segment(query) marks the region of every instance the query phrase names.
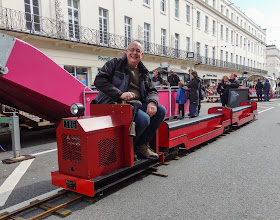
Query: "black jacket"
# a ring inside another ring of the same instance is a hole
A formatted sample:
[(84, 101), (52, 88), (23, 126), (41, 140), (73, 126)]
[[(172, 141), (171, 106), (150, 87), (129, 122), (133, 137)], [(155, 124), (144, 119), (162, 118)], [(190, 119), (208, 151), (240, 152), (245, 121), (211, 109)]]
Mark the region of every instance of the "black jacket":
[(172, 86), (178, 86), (178, 84), (180, 81), (180, 79), (178, 75), (174, 73), (173, 74), (171, 77), (169, 74), (168, 79), (168, 81), (171, 87)]
[(201, 87), (201, 83), (200, 79), (196, 77), (196, 78), (193, 79), (186, 85), (189, 89), (189, 95), (190, 103), (197, 104), (198, 106), (199, 102), (199, 98), (200, 99), (199, 95), (199, 91)]
[(231, 83), (232, 84), (228, 86), (231, 88), (238, 88), (240, 86), (239, 82), (235, 79), (229, 79), (229, 80)]
[(255, 87), (256, 91), (256, 93), (261, 95), (262, 93), (263, 88), (263, 84), (260, 82), (258, 82)]
[[(97, 75), (95, 79), (94, 84), (99, 91), (99, 93), (95, 100), (97, 104), (108, 104), (121, 101), (120, 96), (125, 92), (129, 91), (130, 81), (131, 83), (130, 76), (127, 65), (127, 58), (125, 54), (122, 58), (115, 58), (105, 63), (105, 64), (102, 68)], [(141, 102), (144, 103), (154, 102), (154, 103), (158, 104), (158, 95), (157, 91), (152, 84), (149, 72), (140, 60), (138, 65), (139, 71), (139, 85), (141, 97)]]

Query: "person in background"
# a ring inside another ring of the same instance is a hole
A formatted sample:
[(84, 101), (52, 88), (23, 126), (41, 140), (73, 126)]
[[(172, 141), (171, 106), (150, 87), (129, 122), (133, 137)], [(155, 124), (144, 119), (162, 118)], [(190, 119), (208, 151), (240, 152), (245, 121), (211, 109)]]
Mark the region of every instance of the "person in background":
[(202, 87), (203, 87), (202, 84), (202, 80), (198, 75), (197, 79), (198, 78), (200, 82), (199, 86), (200, 85), (198, 89), (199, 95), (199, 101), (198, 108), (198, 112), (197, 116), (199, 116), (200, 111), (201, 107), (201, 102), (204, 98), (204, 95)]
[(177, 91), (176, 103), (180, 104), (179, 105), (179, 109), (180, 119), (183, 119), (184, 117), (184, 106), (186, 102), (186, 89), (184, 87), (184, 83), (180, 82), (179, 81), (178, 87), (179, 85), (179, 89)]
[(156, 71), (153, 71), (153, 75), (152, 82), (154, 86), (155, 87), (159, 86), (163, 83), (163, 79), (162, 78), (159, 74), (158, 71), (154, 70)]
[(227, 82), (226, 80), (226, 85), (227, 85), (226, 89), (225, 94), (227, 98), (227, 104), (226, 104), (228, 107), (229, 94), (229, 90), (232, 88), (238, 88), (240, 85), (238, 81), (236, 80), (237, 74), (233, 73), (231, 73), (230, 78)]
[(229, 81), (226, 81), (226, 85), (227, 85), (231, 88), (238, 88), (240, 85), (238, 81), (236, 80), (237, 74), (233, 73), (231, 73)]
[(262, 99), (263, 85), (262, 83), (259, 78), (258, 81), (255, 87), (257, 96), (258, 98), (258, 102), (263, 100)]
[(191, 75), (191, 80), (187, 85), (188, 90), (189, 88), (189, 97), (190, 101), (189, 110), (190, 113), (189, 114), (190, 118), (197, 117), (198, 115), (199, 96), (199, 88), (201, 87), (201, 83), (198, 77), (198, 75), (196, 71), (192, 71), (190, 77)]
[(180, 80), (179, 76), (175, 73), (173, 72), (175, 71), (170, 70), (169, 72), (168, 81), (169, 85), (170, 83), (170, 87), (173, 86), (178, 86), (178, 84), (180, 81)]
[(168, 89), (168, 84), (164, 79), (162, 85), (161, 89)]
[(158, 93), (152, 84), (149, 72), (141, 61), (143, 55), (143, 48), (140, 42), (135, 40), (128, 45), (125, 55), (121, 58), (115, 58), (105, 63), (95, 78), (94, 84), (99, 91), (99, 93), (95, 100), (97, 104), (111, 104), (115, 102), (138, 100), (142, 102), (142, 106), (136, 115), (134, 120), (136, 124), (136, 136), (133, 141), (136, 154), (134, 154), (135, 159), (137, 159), (137, 154), (150, 159), (156, 159), (160, 156), (157, 153), (153, 152), (149, 145), (149, 144), (164, 118), (166, 114), (166, 110), (163, 106), (159, 104)]
[(271, 87), (268, 79), (266, 79), (266, 83), (265, 81), (263, 88), (264, 92), (264, 101), (269, 101), (269, 95), (270, 87)]
[(221, 83), (218, 84), (218, 86), (217, 91), (220, 95), (222, 106), (227, 106), (228, 100), (229, 87), (226, 84), (227, 80), (229, 83), (229, 77), (226, 75), (222, 77)]

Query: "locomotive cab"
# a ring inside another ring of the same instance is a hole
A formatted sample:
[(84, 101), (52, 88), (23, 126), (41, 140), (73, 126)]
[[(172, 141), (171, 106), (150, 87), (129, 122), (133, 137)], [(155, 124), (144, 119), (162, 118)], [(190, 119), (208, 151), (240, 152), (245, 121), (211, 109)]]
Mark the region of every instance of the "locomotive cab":
[(80, 104), (73, 104), (71, 107), (71, 112), (77, 114), (78, 117), (64, 118), (59, 124), (57, 128), (57, 136), (58, 158), (59, 170), (52, 173), (52, 183), (57, 186), (90, 196), (94, 196), (94, 194), (112, 185), (118, 182), (122, 179), (128, 178), (142, 171), (158, 164), (157, 160), (145, 159), (139, 160), (134, 162), (134, 155), (133, 138), (129, 134), (129, 129), (132, 119), (132, 107), (128, 104), (107, 105), (99, 104), (91, 104), (91, 116), (79, 116), (84, 109)]

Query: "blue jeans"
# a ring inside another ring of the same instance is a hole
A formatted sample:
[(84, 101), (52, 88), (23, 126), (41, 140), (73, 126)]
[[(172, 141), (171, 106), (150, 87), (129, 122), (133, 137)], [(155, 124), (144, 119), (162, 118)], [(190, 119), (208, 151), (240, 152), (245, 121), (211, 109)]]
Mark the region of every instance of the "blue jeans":
[(146, 112), (147, 108), (147, 104), (143, 103), (141, 108), (138, 112), (134, 120), (136, 124), (136, 137), (134, 137), (134, 146), (139, 146), (151, 141), (153, 137), (160, 125), (164, 119), (166, 114), (166, 110), (163, 106), (158, 104), (157, 107), (157, 113), (153, 116), (150, 118), (148, 114)]
[(199, 115), (198, 114), (198, 105), (193, 103), (190, 103), (189, 108), (189, 116), (191, 117)]
[(265, 90), (264, 95), (264, 101), (269, 101), (269, 90), (267, 93)]

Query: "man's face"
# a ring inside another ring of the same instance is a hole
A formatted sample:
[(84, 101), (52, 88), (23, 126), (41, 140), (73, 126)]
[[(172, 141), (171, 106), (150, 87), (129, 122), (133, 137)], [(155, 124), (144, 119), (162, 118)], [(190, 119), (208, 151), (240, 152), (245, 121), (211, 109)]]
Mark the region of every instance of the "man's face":
[(158, 76), (158, 73), (157, 72), (153, 72), (153, 76), (156, 77)]
[(233, 73), (231, 73), (230, 79), (235, 79), (235, 77)]
[(142, 48), (140, 43), (133, 41), (135, 42), (130, 43), (130, 44), (126, 50), (127, 59), (128, 65), (132, 66), (133, 67), (137, 67), (138, 64), (143, 56)]
[(174, 72), (172, 70), (171, 72), (170, 70), (169, 75), (172, 76)]

